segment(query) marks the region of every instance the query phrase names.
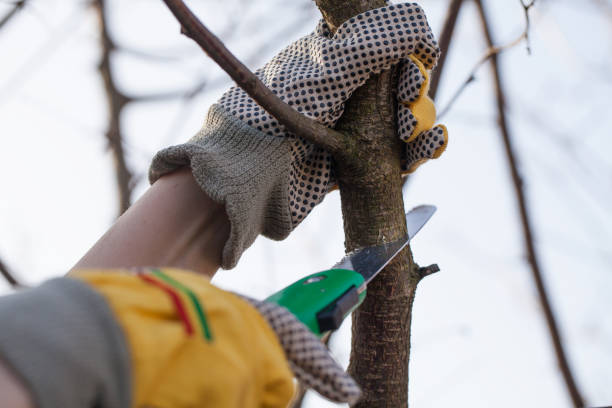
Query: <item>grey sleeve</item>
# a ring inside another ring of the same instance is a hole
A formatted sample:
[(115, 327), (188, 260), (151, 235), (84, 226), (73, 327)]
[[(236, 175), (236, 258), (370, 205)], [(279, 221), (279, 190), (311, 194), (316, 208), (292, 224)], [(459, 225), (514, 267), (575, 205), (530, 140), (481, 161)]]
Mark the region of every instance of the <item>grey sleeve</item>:
[(129, 408), (131, 395), (131, 379), (129, 353), (123, 332), (116, 322), (111, 310), (102, 296), (83, 283), (69, 278), (57, 278), (49, 281), (36, 288), (28, 289), (0, 298), (0, 358), (9, 365), (29, 390), (37, 408)]
[(149, 176), (151, 184), (162, 176), (185, 166), (189, 166), (197, 183), (213, 200), (224, 205), (231, 224), (230, 235), (223, 249), (222, 264), (223, 269), (230, 269), (234, 267), (242, 253), (251, 245), (259, 234), (278, 240), (286, 238), (292, 230), (291, 217), (288, 199), (292, 156), (290, 142), (287, 138), (269, 135), (255, 129), (230, 115), (226, 109), (219, 105), (213, 105), (209, 110), (205, 124), (200, 132), (186, 143), (164, 149), (155, 156), (150, 167)]

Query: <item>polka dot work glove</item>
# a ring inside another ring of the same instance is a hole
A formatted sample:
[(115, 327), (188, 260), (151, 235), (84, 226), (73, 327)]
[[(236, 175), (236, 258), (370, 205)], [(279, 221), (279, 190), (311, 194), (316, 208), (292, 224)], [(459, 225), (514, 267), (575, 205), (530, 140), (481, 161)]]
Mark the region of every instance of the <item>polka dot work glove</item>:
[(352, 404), (358, 400), (361, 394), (361, 390), (354, 380), (336, 363), (320, 340), (290, 312), (286, 309), (275, 304), (243, 297), (248, 302), (257, 309), (277, 335), (293, 373), (300, 382), (307, 387), (313, 389), (323, 396), (335, 402), (344, 402)]
[[(330, 153), (290, 133), (240, 88), (232, 87), (209, 111), (206, 123), (202, 130), (187, 143), (162, 150), (154, 159), (149, 173), (152, 182), (164, 174), (189, 164), (196, 180), (212, 199), (224, 204), (232, 226), (223, 254), (223, 268), (232, 268), (241, 254), (260, 233), (274, 239), (283, 239), (301, 222), (335, 184)], [(416, 4), (405, 3), (367, 11), (348, 20), (332, 35), (326, 23), (321, 21), (314, 32), (298, 40), (283, 50), (255, 74), (277, 95), (299, 112), (332, 128), (343, 112), (345, 103), (354, 91), (372, 75), (401, 63), (398, 93), (398, 135), (406, 144), (402, 171), (411, 172), (426, 160), (438, 157), (446, 147), (447, 135), (445, 126), (434, 126), (435, 112), (432, 101), (428, 98), (429, 72), (436, 64), (439, 50), (422, 9)]]

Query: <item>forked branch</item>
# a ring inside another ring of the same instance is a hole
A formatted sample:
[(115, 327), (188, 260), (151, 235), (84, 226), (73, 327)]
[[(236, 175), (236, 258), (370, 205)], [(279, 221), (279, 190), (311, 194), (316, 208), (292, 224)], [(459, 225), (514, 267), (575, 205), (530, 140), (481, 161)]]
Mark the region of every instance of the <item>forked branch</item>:
[(102, 55), (98, 69), (103, 80), (108, 108), (109, 122), (105, 135), (107, 140), (108, 146), (112, 153), (115, 166), (115, 177), (119, 199), (119, 216), (130, 207), (133, 188), (134, 176), (128, 167), (125, 155), (121, 118), (123, 110), (129, 100), (118, 88), (111, 62), (111, 56), (116, 48), (108, 29), (106, 10), (106, 0), (94, 0), (92, 4), (99, 18), (100, 40)]
[(503, 52), (516, 46), (525, 41), (527, 53), (530, 54), (531, 50), (529, 39), (530, 25), (530, 18), (529, 11), (534, 5), (536, 0), (532, 0), (526, 4), (523, 0), (519, 0), (524, 10), (525, 21), (525, 25), (521, 34), (515, 39), (507, 44), (501, 45), (488, 44), (487, 49), (483, 56), (479, 59), (470, 72), (467, 77), (455, 92), (449, 102), (439, 114), (439, 118), (443, 117), (449, 111), (465, 90), (476, 78), (476, 75), (481, 66), (495, 56)]
[(210, 32), (181, 0), (163, 0), (182, 26), (182, 32), (192, 39), (244, 90), (262, 107), (273, 116), (291, 132), (325, 149), (333, 154), (342, 154), (348, 139), (341, 133), (328, 128), (317, 122), (303, 115), (284, 102), (265, 86), (262, 81), (234, 56), (215, 35)]

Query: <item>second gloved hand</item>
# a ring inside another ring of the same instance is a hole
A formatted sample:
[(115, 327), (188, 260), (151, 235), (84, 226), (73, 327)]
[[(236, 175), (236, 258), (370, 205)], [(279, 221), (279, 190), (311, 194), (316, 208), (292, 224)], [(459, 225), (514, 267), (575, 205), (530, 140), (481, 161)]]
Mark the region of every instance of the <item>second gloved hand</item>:
[[(222, 267), (233, 268), (241, 254), (260, 233), (274, 239), (284, 239), (313, 209), (335, 183), (330, 153), (290, 133), (238, 87), (233, 87), (210, 109), (204, 128), (187, 143), (163, 150), (153, 160), (149, 177), (152, 182), (164, 174), (186, 165), (191, 167), (196, 181), (213, 200), (224, 204), (231, 223), (231, 232), (223, 252)], [(439, 156), (446, 146), (447, 136), (445, 127), (432, 128), (436, 110), (427, 96), (428, 76), (437, 61), (439, 49), (421, 7), (407, 2), (365, 12), (350, 19), (341, 25), (333, 35), (325, 22), (321, 21), (314, 32), (287, 47), (255, 74), (281, 99), (301, 113), (331, 128), (343, 113), (344, 104), (355, 90), (366, 82), (369, 77), (399, 63), (404, 64), (400, 76), (398, 121), (399, 137), (408, 143), (403, 161), (404, 171), (412, 171), (425, 160)]]

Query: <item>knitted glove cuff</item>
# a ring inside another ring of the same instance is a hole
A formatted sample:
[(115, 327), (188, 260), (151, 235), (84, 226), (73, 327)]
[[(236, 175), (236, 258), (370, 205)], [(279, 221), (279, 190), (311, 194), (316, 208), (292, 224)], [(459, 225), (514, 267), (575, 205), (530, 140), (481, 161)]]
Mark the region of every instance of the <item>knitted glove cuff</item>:
[(185, 166), (190, 166), (196, 182), (213, 200), (224, 205), (231, 225), (229, 238), (224, 247), (222, 258), (222, 268), (227, 269), (233, 268), (241, 255), (254, 241), (260, 233), (272, 239), (279, 240), (286, 238), (292, 229), (290, 211), (288, 206), (289, 178), (291, 167), (291, 147), (288, 139), (265, 134), (251, 127), (230, 115), (226, 109), (219, 105), (213, 105), (209, 110), (205, 124), (198, 134), (184, 144), (167, 148), (157, 153), (152, 162), (149, 172), (149, 179), (152, 183), (162, 176)]

